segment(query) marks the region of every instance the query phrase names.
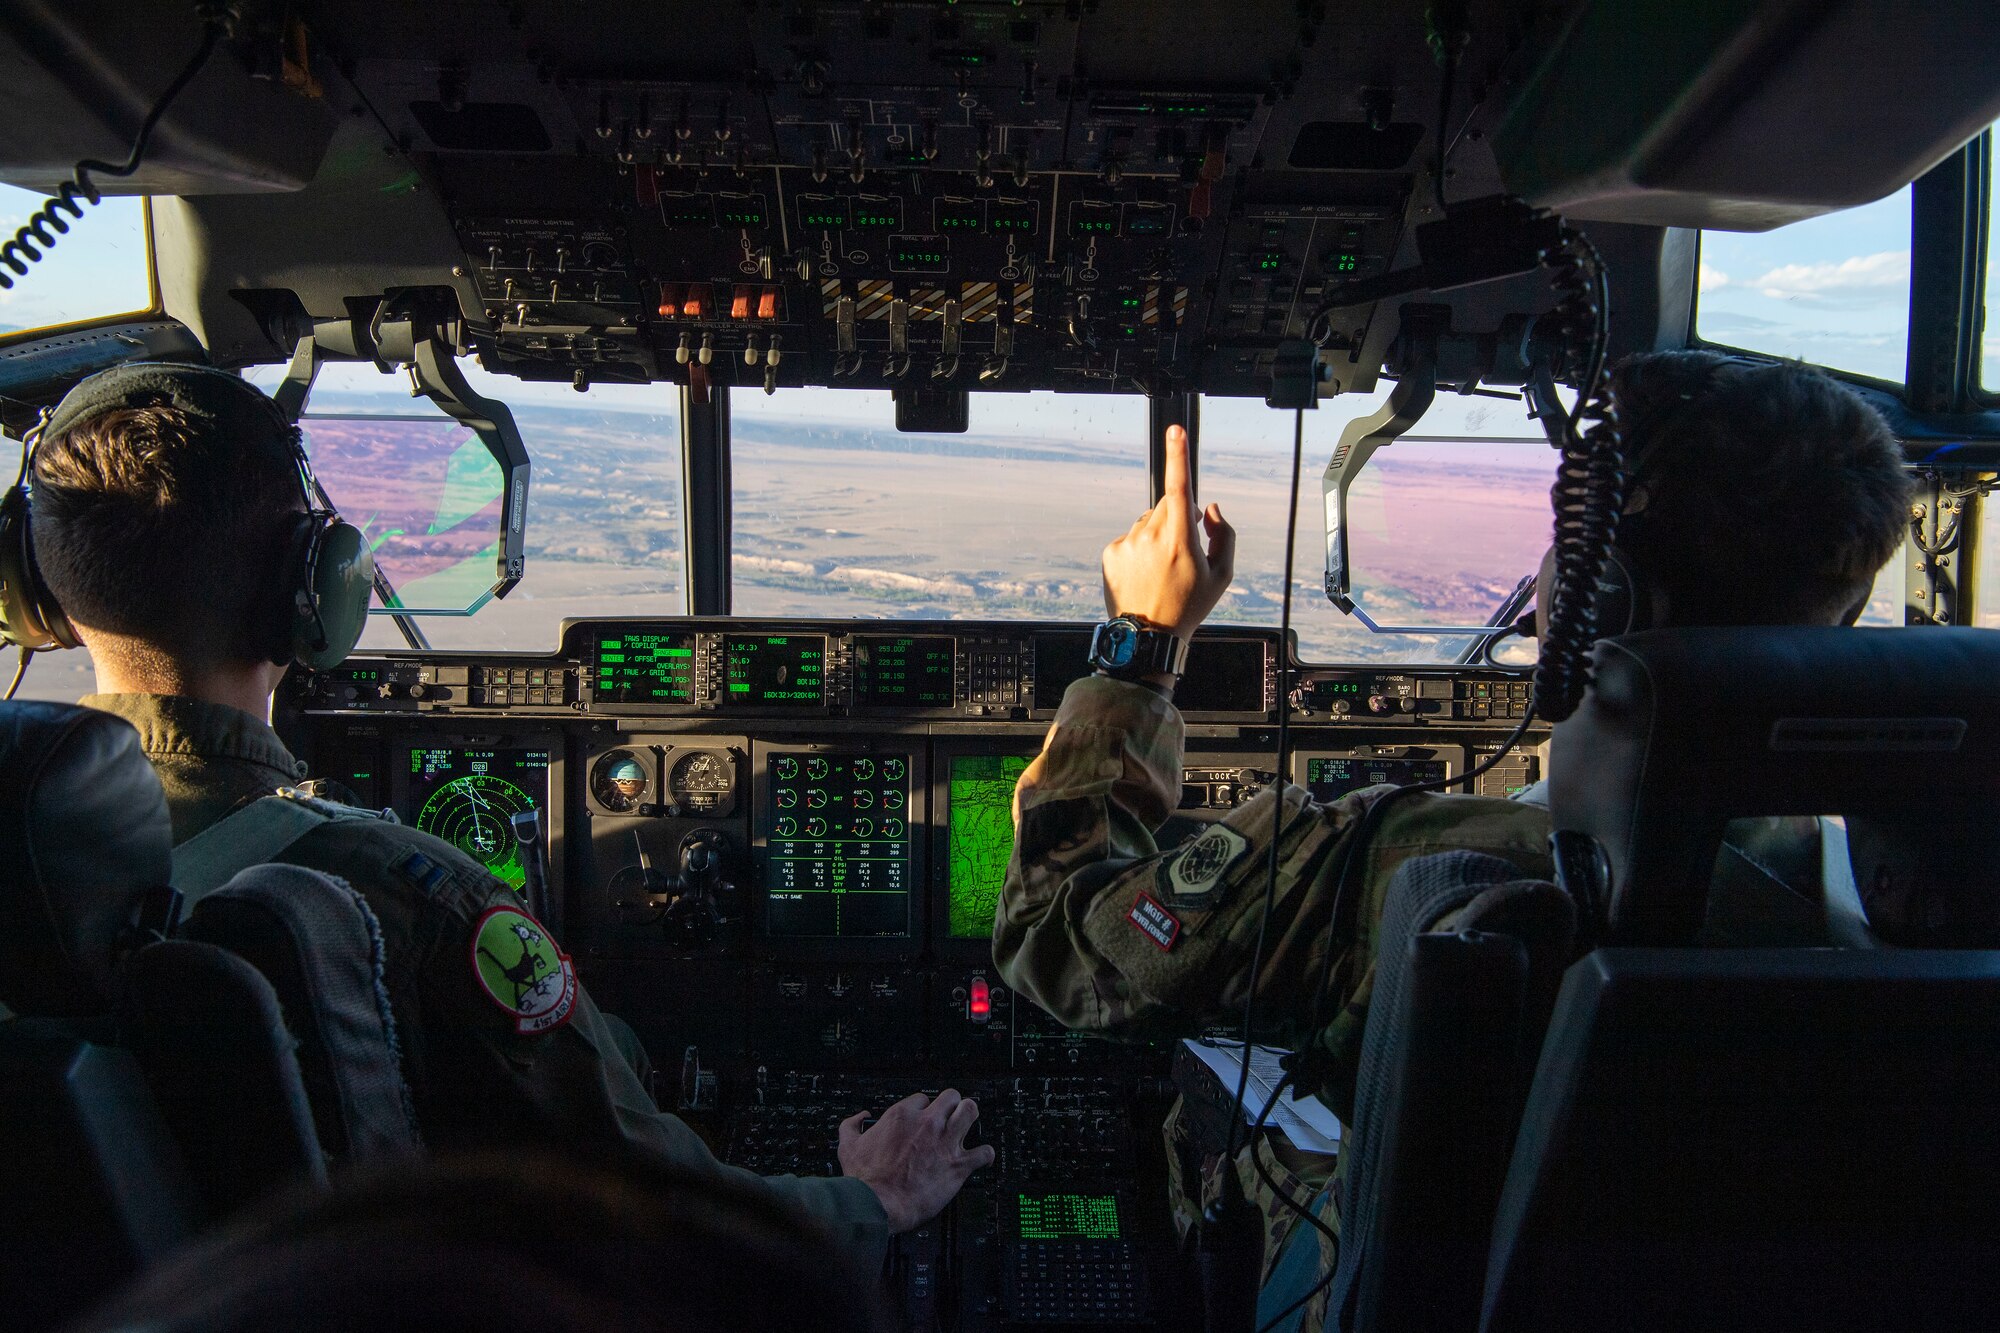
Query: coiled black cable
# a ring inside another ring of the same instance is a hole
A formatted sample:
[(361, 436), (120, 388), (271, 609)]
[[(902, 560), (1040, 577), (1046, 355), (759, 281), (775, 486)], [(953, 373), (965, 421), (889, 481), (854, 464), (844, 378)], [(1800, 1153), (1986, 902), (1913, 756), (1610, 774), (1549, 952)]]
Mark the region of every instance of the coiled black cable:
[(1596, 589), (1606, 570), (1623, 506), (1624, 466), (1616, 407), (1607, 389), (1608, 283), (1604, 262), (1586, 237), (1565, 228), (1563, 248), (1544, 257), (1559, 297), (1555, 312), (1567, 358), (1566, 372), (1578, 389), (1577, 400), (1565, 422), (1556, 479), (1551, 490), (1555, 574), (1534, 682), (1537, 711), (1549, 723), (1562, 722), (1574, 713), (1590, 680), (1590, 655), (1597, 638)]
[(203, 37), (197, 50), (179, 74), (156, 99), (143, 120), (127, 158), (121, 165), (88, 158), (76, 164), (71, 179), (60, 184), (55, 195), (29, 218), (0, 249), (0, 292), (14, 288), (17, 278), (29, 275), (30, 265), (42, 259), (71, 228), (63, 213), (76, 220), (83, 217), (85, 205), (96, 206), (102, 195), (90, 177), (94, 175), (121, 178), (130, 177), (141, 164), (155, 128), (171, 104), (204, 67), (226, 30), (226, 11), (219, 5), (205, 3), (197, 7), (203, 22)]

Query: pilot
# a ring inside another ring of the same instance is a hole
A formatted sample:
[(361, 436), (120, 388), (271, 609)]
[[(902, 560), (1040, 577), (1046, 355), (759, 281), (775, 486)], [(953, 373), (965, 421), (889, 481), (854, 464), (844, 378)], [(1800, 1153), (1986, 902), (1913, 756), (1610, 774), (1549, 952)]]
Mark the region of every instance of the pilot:
[[(1071, 684), (1042, 751), (1016, 788), (1017, 844), (995, 918), (994, 955), (1003, 978), (1071, 1028), (1161, 1036), (1239, 1022), (1250, 991), (1281, 1041), (1321, 1045), (1333, 1072), (1314, 1093), (1349, 1121), (1373, 975), (1373, 929), (1335, 934), (1330, 902), (1343, 841), (1385, 786), (1320, 805), (1297, 787), (1266, 790), (1193, 844), (1162, 854), (1152, 835), (1179, 802), (1185, 728), (1172, 700), (1176, 676), (1158, 669), (1134, 680), (1092, 675)], [(1900, 544), (1911, 494), (1898, 447), (1880, 417), (1853, 392), (1798, 364), (1755, 366), (1696, 351), (1633, 357), (1614, 373), (1630, 471), (1620, 541), (1647, 595), (1643, 611), (1653, 625), (1851, 623), (1866, 603), (1875, 575)], [(1191, 500), (1184, 432), (1169, 429), (1163, 500), (1103, 551), (1107, 609), (1186, 643), (1232, 580), (1234, 533), (1215, 505), (1199, 511)], [(1415, 856), (1458, 848), (1498, 856), (1534, 879), (1551, 877), (1546, 807), (1531, 801), (1427, 793), (1389, 806), (1362, 865), (1360, 922), (1372, 924), (1395, 868)], [(1817, 825), (1751, 828), (1764, 842), (1727, 851), (1719, 864), (1742, 862), (1711, 897), (1748, 900), (1710, 913), (1768, 941), (1771, 918), (1806, 918), (1797, 902), (1818, 899)], [(1286, 802), (1261, 970), (1249, 974), (1266, 890), (1274, 800)], [(1328, 950), (1335, 953), (1332, 996), (1346, 1001), (1322, 1031), (1306, 1029)], [(1543, 587), (1552, 575), (1553, 553), (1542, 564)], [(1174, 660), (1162, 639), (1156, 661)]]
[[(203, 367), (137, 363), (88, 378), (63, 401), (33, 456), (33, 539), (42, 579), (92, 655), (99, 692), (80, 701), (133, 723), (166, 791), (176, 844), (184, 844), (263, 796), (308, 776), (267, 723), (272, 693), (291, 657), (297, 586), (291, 553), (305, 509), (305, 465), (297, 434), (269, 398), (235, 375)], [(389, 992), (420, 1125), (433, 1150), (538, 1147), (641, 1156), (737, 1181), (801, 1208), (824, 1224), (864, 1263), (879, 1262), (889, 1234), (917, 1226), (938, 1212), (994, 1150), (964, 1146), (978, 1107), (953, 1091), (910, 1097), (886, 1109), (871, 1128), (859, 1114), (840, 1126), (840, 1178), (760, 1177), (719, 1163), (687, 1124), (658, 1110), (570, 961), (513, 890), (444, 841), (381, 818), (337, 817), (269, 855), (242, 848), (245, 864), (272, 858), (338, 875), (364, 896), (381, 922)]]

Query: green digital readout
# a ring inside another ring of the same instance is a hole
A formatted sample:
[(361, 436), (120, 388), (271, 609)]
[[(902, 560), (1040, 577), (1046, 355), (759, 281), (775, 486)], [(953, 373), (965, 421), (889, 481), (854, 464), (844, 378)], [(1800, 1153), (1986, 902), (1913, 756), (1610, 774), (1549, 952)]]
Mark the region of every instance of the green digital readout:
[(999, 898), (1014, 847), (1013, 792), (1030, 759), (1020, 755), (958, 755), (951, 758), (948, 789), (947, 844), (949, 913), (948, 935), (957, 939), (985, 939), (992, 935)]
[(1260, 272), (1274, 272), (1284, 267), (1287, 261), (1287, 256), (1283, 250), (1268, 249), (1257, 252), (1253, 257), (1253, 267)]
[(596, 671), (595, 700), (603, 704), (691, 704), (694, 686), (694, 651), (692, 637), (686, 634), (632, 633), (606, 633), (597, 635), (594, 646)]
[(808, 194), (799, 196), (796, 205), (799, 223), (803, 231), (834, 232), (847, 229), (849, 225), (848, 200), (835, 196)]
[(1327, 268), (1329, 272), (1340, 274), (1354, 273), (1358, 270), (1359, 256), (1353, 253), (1335, 252), (1328, 256)]
[(1079, 204), (1073, 206), (1070, 215), (1070, 231), (1073, 236), (1085, 236), (1114, 235), (1117, 230), (1117, 215), (1111, 208), (1101, 206), (1092, 207)]
[(1016, 1193), (1015, 1202), (1018, 1239), (1025, 1241), (1093, 1240), (1117, 1240), (1122, 1238), (1120, 1214), (1116, 1195), (1037, 1191)]
[(892, 198), (857, 199), (853, 206), (852, 225), (856, 230), (873, 231), (897, 231), (903, 228), (901, 200)]
[(709, 228), (715, 225), (714, 203), (710, 196), (702, 194), (663, 192), (659, 201), (663, 224), (670, 228)]
[(939, 198), (933, 202), (933, 229), (941, 233), (983, 231), (985, 224), (985, 211), (983, 203), (979, 200), (955, 198)]
[(889, 264), (892, 271), (906, 273), (941, 274), (949, 271), (950, 257), (948, 249), (932, 238), (899, 237), (892, 238), (889, 255)]
[(955, 641), (949, 636), (886, 635), (882, 636), (856, 636), (853, 645), (855, 703), (862, 708), (951, 708), (955, 697)]
[(1032, 200), (1003, 198), (991, 201), (988, 216), (988, 228), (996, 234), (1032, 234), (1039, 230), (1039, 202)]
[(724, 641), (726, 691), (721, 702), (727, 706), (795, 708), (817, 708), (823, 701), (825, 638), (818, 636), (727, 636)]
[(723, 194), (718, 199), (718, 214), (723, 226), (751, 228), (760, 228), (765, 225), (766, 215), (765, 197), (760, 194)]
[(1152, 237), (1166, 235), (1172, 229), (1174, 213), (1170, 206), (1152, 204), (1127, 204), (1123, 211), (1123, 228), (1125, 235), (1133, 237)]

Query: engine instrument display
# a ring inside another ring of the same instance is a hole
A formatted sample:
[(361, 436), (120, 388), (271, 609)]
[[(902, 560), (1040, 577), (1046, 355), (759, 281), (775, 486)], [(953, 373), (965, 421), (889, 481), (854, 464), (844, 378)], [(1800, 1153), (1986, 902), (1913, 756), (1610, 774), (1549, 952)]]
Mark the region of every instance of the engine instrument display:
[(590, 793), (603, 809), (614, 814), (637, 814), (646, 805), (653, 803), (652, 754), (617, 748), (602, 755), (592, 765), (590, 776)]
[(736, 778), (734, 761), (725, 753), (714, 751), (691, 751), (674, 758), (667, 780), (669, 801), (686, 813), (709, 817), (721, 817), (734, 809)]
[(731, 635), (724, 638), (725, 682), (724, 705), (790, 708), (817, 708), (823, 704), (826, 638), (815, 635), (740, 636)]
[(1306, 760), (1306, 786), (1317, 801), (1331, 801), (1354, 791), (1385, 783), (1402, 786), (1445, 779), (1449, 774), (1446, 760), (1440, 759), (1343, 757), (1311, 757)]
[(527, 877), (508, 821), (518, 812), (547, 806), (551, 753), (545, 749), (487, 748), (442, 746), (411, 749), (409, 760), (407, 817), (418, 829), (443, 839), (486, 867), (496, 877), (519, 890)]
[(907, 754), (779, 750), (768, 754), (768, 857), (765, 881), (767, 934), (776, 938), (910, 936), (914, 841), (910, 826), (910, 758)]
[(955, 755), (950, 759), (947, 820), (948, 936), (955, 939), (986, 939), (992, 935), (999, 898), (1014, 845), (1012, 804), (1015, 786), (1031, 760), (1025, 755)]
[(689, 704), (693, 701), (695, 649), (693, 635), (650, 633), (638, 631), (605, 631), (593, 637), (592, 651), (596, 672), (595, 699), (601, 704)]
[(855, 636), (853, 650), (856, 705), (863, 708), (950, 708), (954, 701), (954, 668), (955, 640), (948, 636)]

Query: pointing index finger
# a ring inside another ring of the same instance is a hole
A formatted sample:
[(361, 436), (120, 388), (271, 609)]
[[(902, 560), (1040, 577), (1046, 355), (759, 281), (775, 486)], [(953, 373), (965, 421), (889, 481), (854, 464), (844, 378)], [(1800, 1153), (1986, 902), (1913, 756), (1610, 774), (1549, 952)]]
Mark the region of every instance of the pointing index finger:
[(1162, 504), (1183, 513), (1190, 512), (1193, 504), (1192, 481), (1189, 464), (1187, 435), (1183, 427), (1175, 424), (1166, 430), (1162, 482)]

